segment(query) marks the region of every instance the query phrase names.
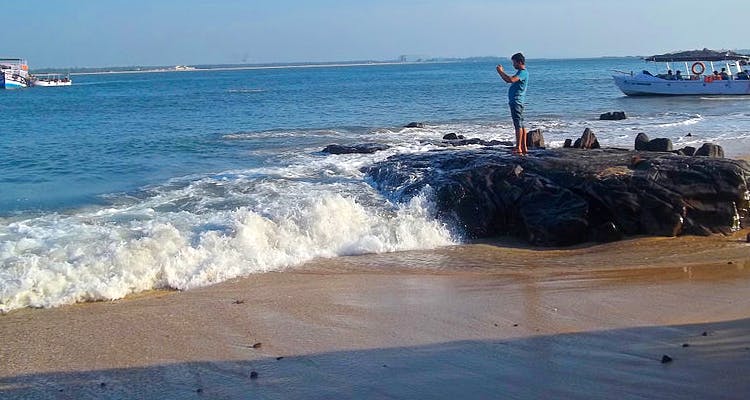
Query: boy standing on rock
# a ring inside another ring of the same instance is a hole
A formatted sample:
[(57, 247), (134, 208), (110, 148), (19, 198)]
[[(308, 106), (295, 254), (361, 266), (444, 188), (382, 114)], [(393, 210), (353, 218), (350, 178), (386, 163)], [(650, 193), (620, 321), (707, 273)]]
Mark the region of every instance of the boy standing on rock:
[(526, 90), (528, 85), (528, 79), (529, 75), (525, 65), (525, 58), (522, 53), (516, 53), (511, 58), (514, 67), (517, 71), (515, 75), (511, 76), (504, 72), (502, 65), (497, 65), (496, 69), (498, 73), (504, 81), (511, 84), (508, 93), (510, 111), (515, 130), (516, 140), (516, 147), (513, 151), (514, 154), (527, 154), (527, 131), (524, 125), (523, 114)]

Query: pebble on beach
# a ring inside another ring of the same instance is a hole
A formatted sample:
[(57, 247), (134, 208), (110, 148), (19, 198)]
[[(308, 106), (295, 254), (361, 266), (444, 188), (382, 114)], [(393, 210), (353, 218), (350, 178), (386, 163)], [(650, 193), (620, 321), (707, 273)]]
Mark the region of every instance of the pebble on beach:
[(262, 343), (260, 342), (258, 342), (254, 344), (251, 347), (254, 349), (258, 349), (262, 347)]

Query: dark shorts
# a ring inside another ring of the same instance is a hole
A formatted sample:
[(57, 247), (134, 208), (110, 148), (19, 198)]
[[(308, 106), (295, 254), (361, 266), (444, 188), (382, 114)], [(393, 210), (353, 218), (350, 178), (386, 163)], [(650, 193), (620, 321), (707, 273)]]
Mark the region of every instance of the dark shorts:
[(524, 123), (523, 113), (524, 109), (524, 105), (522, 104), (511, 102), (509, 104), (511, 116), (513, 123), (515, 129), (525, 128)]

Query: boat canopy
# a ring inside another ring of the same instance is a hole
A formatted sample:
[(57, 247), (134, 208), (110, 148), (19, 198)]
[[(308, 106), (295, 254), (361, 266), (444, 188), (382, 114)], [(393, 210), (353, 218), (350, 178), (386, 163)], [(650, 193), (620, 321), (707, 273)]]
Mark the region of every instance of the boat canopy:
[(644, 58), (645, 61), (664, 62), (697, 61), (746, 61), (750, 61), (750, 56), (741, 54), (731, 51), (716, 51), (703, 48), (703, 50), (694, 50), (656, 55)]

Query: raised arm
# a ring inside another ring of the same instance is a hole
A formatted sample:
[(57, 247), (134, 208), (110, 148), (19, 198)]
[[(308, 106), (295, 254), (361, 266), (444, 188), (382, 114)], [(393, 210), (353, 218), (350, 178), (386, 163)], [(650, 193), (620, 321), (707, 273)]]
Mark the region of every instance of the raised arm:
[(520, 78), (519, 77), (514, 75), (515, 76), (508, 75), (504, 70), (502, 66), (503, 65), (497, 65), (496, 69), (498, 73), (505, 82), (510, 83), (514, 83), (520, 80)]

